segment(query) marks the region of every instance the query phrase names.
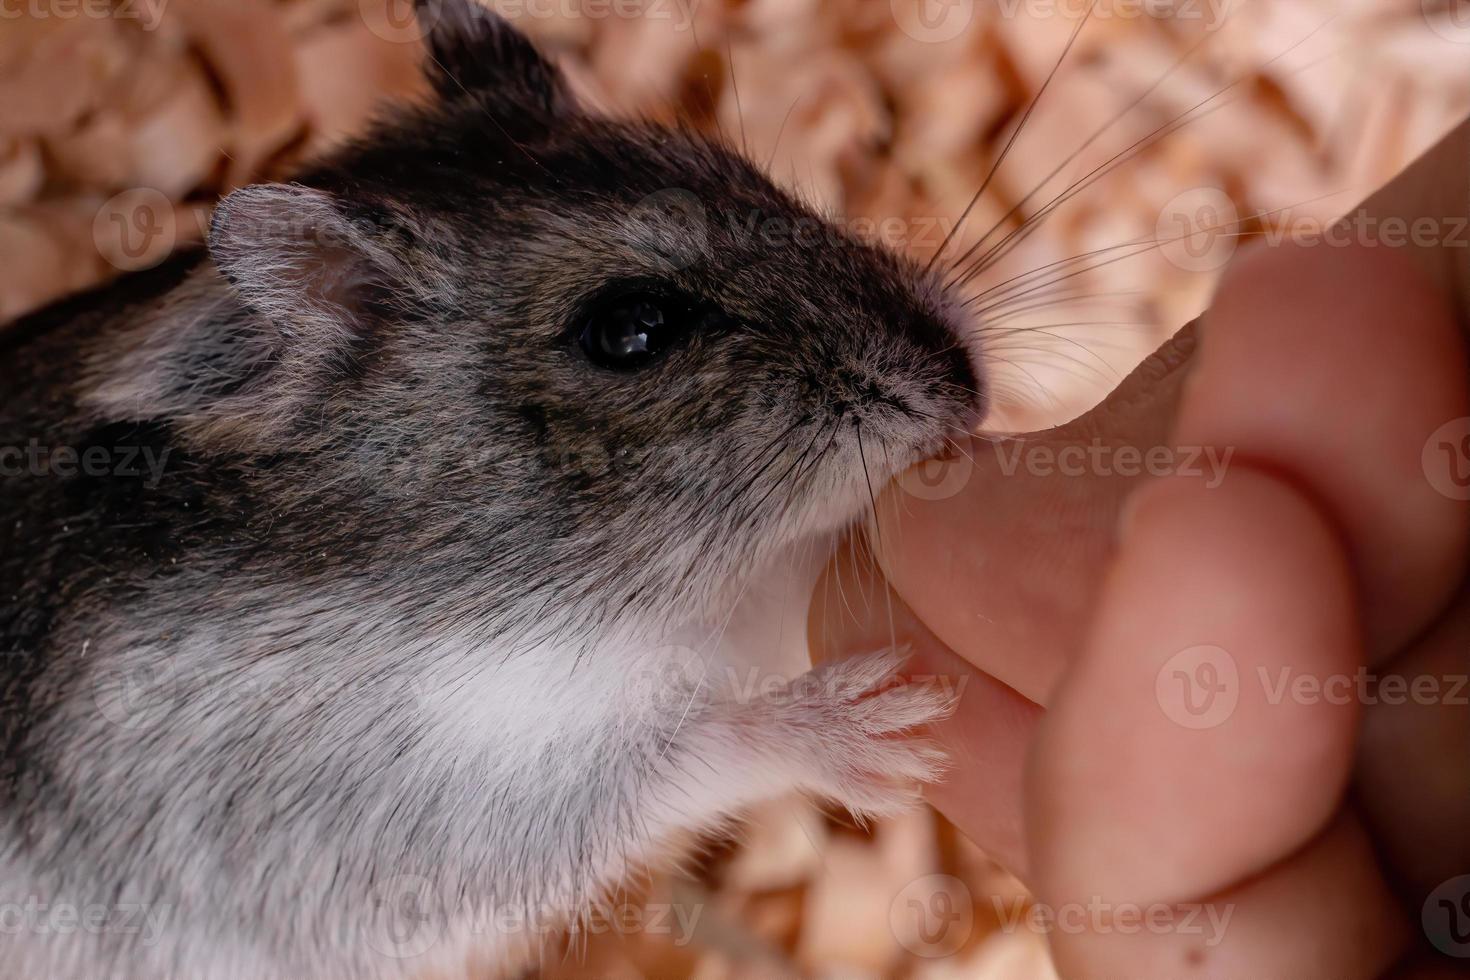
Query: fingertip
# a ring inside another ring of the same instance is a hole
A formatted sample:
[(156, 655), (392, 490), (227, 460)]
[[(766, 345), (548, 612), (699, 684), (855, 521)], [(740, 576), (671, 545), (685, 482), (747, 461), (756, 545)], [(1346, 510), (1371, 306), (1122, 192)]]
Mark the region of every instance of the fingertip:
[(1142, 491), (1100, 598), (1098, 620), (1081, 656), (1040, 729), (1027, 793), (1034, 829), (1032, 860), (1040, 881), (1059, 894), (1100, 894), (1127, 901), (1173, 901), (1218, 891), (1274, 862), (1317, 832), (1339, 803), (1348, 777), (1357, 705), (1341, 683), (1354, 677), (1357, 661), (1352, 588), (1344, 558), (1331, 528), (1295, 490), (1266, 474), (1241, 469), (1213, 490), (1194, 478), (1162, 479)]
[(1314, 244), (1252, 249), (1229, 268), (1203, 325), (1201, 352), (1182, 399), (1177, 435), (1180, 442), (1217, 447), (1288, 474), (1322, 501), (1345, 538), (1361, 584), (1370, 651), (1381, 657), (1417, 632), (1447, 601), (1465, 563), (1470, 537), (1470, 508), (1433, 466), (1428, 443), (1458, 419), (1470, 439), (1470, 403), (1463, 332), (1443, 292), (1404, 249), (1358, 243), (1335, 245), (1326, 239)]

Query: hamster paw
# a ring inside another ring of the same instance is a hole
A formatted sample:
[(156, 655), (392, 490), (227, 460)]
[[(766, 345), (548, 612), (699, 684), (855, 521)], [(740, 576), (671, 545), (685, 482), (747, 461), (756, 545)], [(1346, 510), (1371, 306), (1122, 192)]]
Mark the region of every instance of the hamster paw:
[(906, 659), (902, 652), (885, 651), (818, 668), (792, 681), (789, 723), (800, 729), (798, 751), (806, 753), (811, 766), (804, 789), (843, 804), (856, 818), (878, 817), (909, 809), (921, 799), (917, 784), (936, 781), (944, 772), (947, 755), (933, 742), (915, 733), (915, 729), (948, 716), (956, 707), (957, 695), (939, 679), (905, 682), (898, 674)]

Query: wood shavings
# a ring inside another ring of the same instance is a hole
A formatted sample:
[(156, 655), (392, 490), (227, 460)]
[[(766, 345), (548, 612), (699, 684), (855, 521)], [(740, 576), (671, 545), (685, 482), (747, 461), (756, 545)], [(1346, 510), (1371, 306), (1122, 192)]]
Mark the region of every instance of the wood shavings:
[[(1039, 428), (1083, 411), (1171, 330), (1201, 309), (1245, 219), (1261, 213), (1280, 223), (1332, 217), (1382, 182), (1470, 111), (1470, 34), (1445, 5), (1409, 0), (1261, 0), (1248, 4), (1180, 4), (1158, 16), (1115, 16), (1090, 23), (945, 255), (993, 258), (970, 287), (984, 298), (1002, 409), (996, 428)], [(65, 293), (161, 260), (172, 247), (202, 238), (216, 196), (250, 180), (273, 178), (363, 127), (381, 100), (423, 98), (419, 48), (384, 0), (170, 0), (157, 23), (117, 18), (26, 17), (4, 20), (0, 46), (0, 318), (16, 317)], [(928, 260), (997, 162), (1077, 25), (1082, 3), (1042, 0), (948, 5), (971, 16), (958, 32), (924, 17), (922, 0), (643, 0), (644, 17), (619, 16), (600, 0), (494, 0), (566, 67), (577, 93), (612, 112), (691, 121), (771, 161), (774, 177), (841, 219), (896, 219), (886, 242)], [(860, 833), (798, 801), (762, 807), (737, 846), (719, 847), (685, 873), (660, 873), (635, 901), (699, 912), (692, 932), (612, 931), (551, 943), (538, 972), (552, 978), (908, 977), (1052, 980), (1043, 937), (999, 915), (1028, 907), (1024, 890), (933, 814), (921, 813)], [(941, 956), (900, 917), (938, 882), (968, 903), (967, 934)], [(1216, 214), (1213, 233), (1169, 241), (1203, 214)], [(1200, 237), (1223, 258), (1200, 263), (1190, 250)], [(1079, 193), (1050, 211), (1050, 201), (1080, 181)], [(477, 963), (464, 976), (513, 975)], [(1046, 211), (1047, 219), (1024, 233), (1019, 223)], [(1116, 116), (1092, 147), (1081, 144)]]
[(396, 97), (399, 103), (423, 96), (425, 88), (418, 68), (423, 54), (415, 46), (382, 38), (359, 19), (350, 19), (336, 26), (311, 31), (297, 44), (295, 65), (301, 81), (302, 101), (312, 138), (301, 148), (307, 156), (324, 151), (336, 142), (362, 131), (381, 104)]
[(224, 100), (231, 110), (229, 134), (229, 169), (223, 187), (231, 188), (255, 178), (259, 164), (286, 142), (299, 124), (301, 86), (295, 74), (291, 53), (292, 44), (280, 10), (273, 10), (269, 16), (262, 16), (255, 5), (241, 5), (235, 0), (173, 0), (171, 11), (208, 61), (223, 87)]
[(132, 65), (135, 58), (118, 23), (106, 20), (28, 18), (6, 19), (4, 32), (0, 32), (0, 104), (5, 107), (0, 126), (6, 135), (43, 135), (64, 132), (112, 93), (116, 82)]

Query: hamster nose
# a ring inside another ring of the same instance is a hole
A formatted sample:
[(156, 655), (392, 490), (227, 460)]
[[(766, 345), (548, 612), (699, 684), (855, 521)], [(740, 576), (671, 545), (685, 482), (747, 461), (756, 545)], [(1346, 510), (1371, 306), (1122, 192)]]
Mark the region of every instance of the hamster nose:
[(835, 373), (835, 387), (838, 400), (845, 405), (860, 405), (893, 401), (892, 397), (876, 379), (866, 372), (851, 366), (838, 367)]
[(969, 392), (974, 399), (980, 399), (982, 366), (978, 348), (966, 323), (953, 321), (945, 316), (919, 315), (910, 320), (900, 329), (907, 340), (917, 348), (916, 355), (939, 363), (947, 381)]

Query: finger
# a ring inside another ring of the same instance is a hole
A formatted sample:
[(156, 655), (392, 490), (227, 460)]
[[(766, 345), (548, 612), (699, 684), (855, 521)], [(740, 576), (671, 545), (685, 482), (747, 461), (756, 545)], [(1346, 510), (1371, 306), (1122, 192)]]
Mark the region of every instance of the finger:
[(1113, 467), (1058, 471), (1058, 454), (1100, 446), (1143, 452), (1164, 445), (1184, 364), (1192, 347), (1192, 333), (1188, 328), (1134, 371), (1104, 405), (1081, 421), (1044, 433), (1012, 440), (974, 440), (946, 463), (911, 472), (889, 487), (877, 509), (882, 565), (897, 591), (940, 640), (972, 664), (1042, 705), (1081, 639), (1111, 545), (1118, 507), (1141, 480), (1142, 468)]
[[(1409, 942), (1411, 930), (1374, 867), (1372, 849), (1363, 831), (1350, 817), (1342, 817), (1303, 850), (1262, 874), (1222, 893), (1176, 904), (1150, 903), (1131, 905), (1089, 896), (1094, 913), (1052, 931), (1052, 951), (1061, 975), (1078, 980), (1126, 977), (1130, 980), (1214, 980), (1218, 978), (1287, 978), (1301, 980), (1379, 980)], [(1063, 923), (1076, 902), (1057, 901), (1057, 921)]]
[(1182, 443), (1216, 447), (1284, 474), (1325, 505), (1343, 534), (1360, 581), (1371, 654), (1379, 660), (1424, 629), (1457, 591), (1470, 539), (1470, 509), (1425, 472), (1425, 447), (1437, 430), (1470, 413), (1464, 340), (1444, 298), (1422, 270), (1398, 249), (1360, 246), (1336, 247), (1325, 244), (1252, 250), (1231, 268), (1202, 324), (1200, 348), (1182, 405), (1176, 438)]
[[(1052, 936), (1063, 974), (1076, 977), (1285, 976), (1339, 980), (1375, 976), (1401, 954), (1404, 931), (1359, 827), (1350, 819), (1336, 818), (1350, 767), (1357, 711), (1354, 700), (1300, 696), (1358, 664), (1351, 575), (1332, 528), (1292, 486), (1242, 467), (1216, 490), (1179, 477), (1152, 484), (1130, 504), (1115, 564), (1103, 589), (1095, 631), (1040, 728), (1028, 788), (1034, 873), (1044, 902), (1060, 908), (1090, 903), (1114, 911), (1148, 909), (1165, 928), (1142, 932), (1108, 921)], [(1183, 929), (1190, 908), (1228, 920), (1211, 935)]]
[(1027, 870), (1021, 808), (1023, 767), (1026, 748), (1042, 711), (1038, 707), (948, 650), (897, 596), (883, 589), (873, 562), (849, 545), (830, 563), (815, 591), (807, 628), (814, 664), (895, 644), (912, 651), (904, 673), (913, 680), (933, 679), (955, 694), (955, 714), (934, 726), (932, 735), (949, 754), (951, 766), (943, 782), (925, 787), (926, 798), (990, 856), (1022, 878)]
[(1267, 869), (1319, 833), (1341, 801), (1350, 767), (1357, 707), (1352, 699), (1299, 696), (1337, 676), (1350, 676), (1358, 661), (1352, 585), (1333, 531), (1293, 489), (1268, 476), (1239, 468), (1216, 490), (1182, 478), (1163, 479), (1138, 495), (1122, 532), (1118, 557), (1102, 593), (1098, 621), (1084, 652), (1059, 692), (1038, 735), (1028, 792), (1034, 835), (1033, 868), (1047, 896), (1101, 895), (1115, 901), (1176, 903), (1219, 892)]
[(1394, 869), (1415, 908), (1444, 883), (1470, 871), (1470, 701), (1470, 593), (1462, 593), (1452, 613), (1408, 653), (1387, 666), (1368, 691), (1356, 777), (1355, 798), (1389, 866)]
[[(884, 554), (884, 565), (896, 590), (954, 651), (1035, 701), (1043, 704), (1079, 640), (1095, 595), (1095, 582), (1106, 557), (1116, 511), (1137, 480), (1113, 475), (1072, 479), (1036, 474), (1024, 466), (1007, 474), (995, 456), (1013, 443), (979, 443), (970, 450), (978, 463), (953, 492), (936, 501), (899, 489), (890, 491), (880, 512), (885, 540), (897, 543)], [(1466, 172), (1470, 154), (1470, 125), (1468, 121), (1359, 209), (1363, 217), (1438, 218), (1441, 234), (1437, 247), (1400, 249), (1452, 302), (1461, 324), (1470, 323), (1470, 248), (1454, 246), (1470, 237), (1463, 224), (1470, 211)], [(1167, 433), (1172, 422), (1179, 381), (1188, 370), (1188, 344), (1178, 350), (1171, 341), (1157, 363), (1146, 363), (1113, 397), (1073, 425), (1032, 439), (1043, 448), (1101, 440), (1104, 444), (1168, 448)], [(1384, 369), (1396, 364), (1398, 338), (1381, 324), (1370, 345), (1357, 344), (1355, 352), (1383, 352)], [(1342, 403), (1381, 404), (1375, 377), (1368, 389), (1338, 391)], [(1374, 615), (1379, 646), (1395, 629), (1378, 601)], [(1298, 367), (1305, 375), (1322, 351), (1335, 351), (1341, 339), (1323, 341)], [(1294, 379), (1260, 403), (1266, 408), (1297, 384)], [(1351, 278), (1339, 281), (1344, 290), (1362, 291), (1366, 284)], [(1362, 556), (1377, 561), (1379, 549), (1370, 546)], [(1253, 354), (1270, 356), (1274, 342)], [(1401, 378), (1413, 376), (1393, 366)]]

